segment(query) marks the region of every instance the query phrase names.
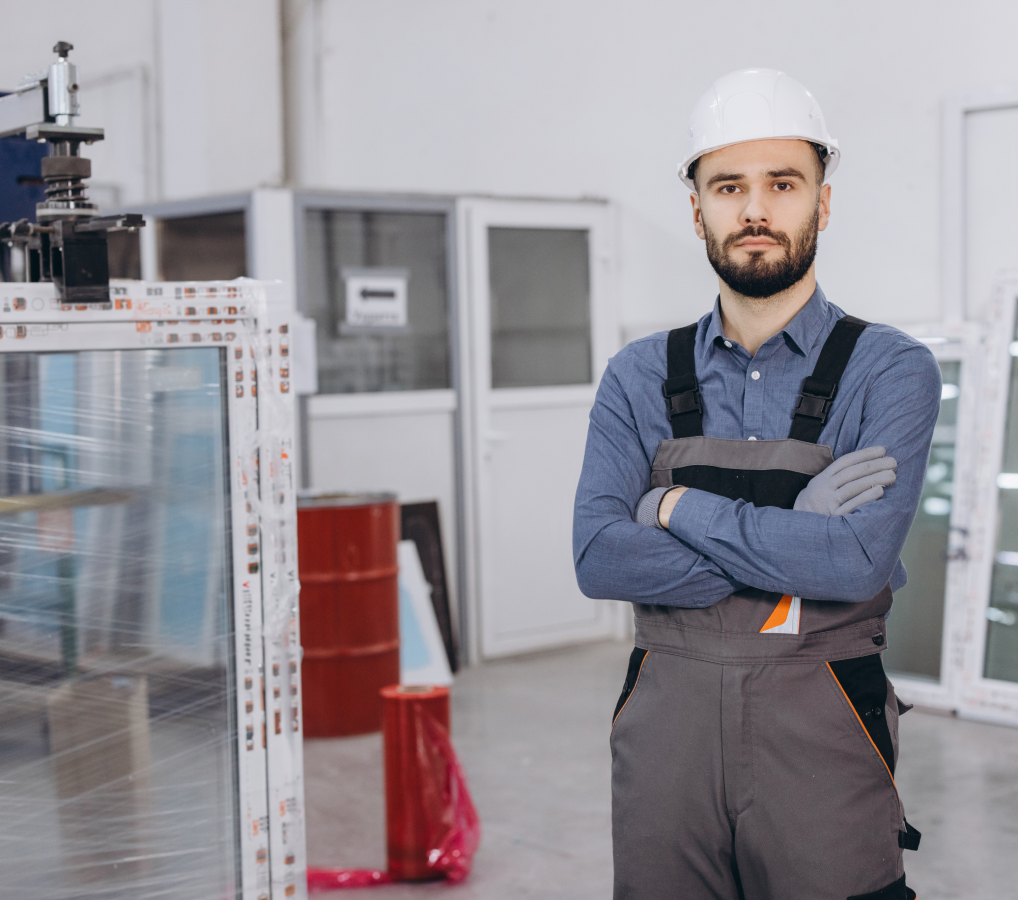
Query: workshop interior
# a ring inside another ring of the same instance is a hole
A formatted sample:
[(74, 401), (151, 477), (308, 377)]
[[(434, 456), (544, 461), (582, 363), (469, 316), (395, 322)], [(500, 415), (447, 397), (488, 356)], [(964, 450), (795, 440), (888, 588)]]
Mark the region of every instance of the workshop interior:
[(898, 787), (925, 842), (907, 870), (919, 897), (1006, 897), (1018, 783), (1018, 224), (1018, 69), (1010, 42), (1018, 17), (1011, 4), (977, 0), (963, 24), (924, 3), (880, 10), (880, 35), (865, 17), (786, 0), (792, 31), (739, 0), (725, 14), (754, 24), (720, 47), (692, 46), (717, 25), (704, 5), (565, 1), (420, 4), (401, 0), (105, 0), (28, 5), (7, 0), (0, 43), (0, 896), (21, 900), (164, 898), (279, 900), (359, 887), (376, 897), (449, 889), (466, 898), (608, 896), (612, 875), (609, 729), (634, 639), (630, 604), (584, 597), (574, 574), (571, 521), (591, 408), (608, 361), (632, 340), (691, 323), (711, 309), (718, 287), (690, 222), (688, 191), (676, 175), (688, 110), (715, 74), (762, 61), (810, 84), (843, 145), (830, 226), (819, 240), (818, 278), (828, 298), (854, 316), (893, 325), (927, 346), (940, 366), (943, 392), (919, 508), (901, 556), (909, 582), (895, 593), (882, 662), (909, 714), (902, 719)]

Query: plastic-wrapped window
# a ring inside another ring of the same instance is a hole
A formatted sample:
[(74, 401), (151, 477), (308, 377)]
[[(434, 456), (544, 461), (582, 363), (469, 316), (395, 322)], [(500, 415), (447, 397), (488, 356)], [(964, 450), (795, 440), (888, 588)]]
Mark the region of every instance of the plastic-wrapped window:
[(104, 897), (142, 877), (173, 884), (179, 896), (197, 896), (213, 885), (222, 897), (233, 893), (237, 847), (230, 706), (235, 702), (229, 645), (232, 600), (224, 525), (230, 486), (225, 474), (223, 349), (206, 349), (22, 353), (3, 357), (0, 469), (5, 495), (0, 504), (0, 704), (8, 714), (0, 736), (0, 779), (4, 786), (3, 858), (14, 864), (0, 879), (17, 897), (51, 896), (103, 886)]
[(61, 306), (51, 285), (18, 285), (0, 290), (0, 766), (0, 894), (26, 900), (195, 898), (209, 900), (305, 896), (299, 654), (289, 332), (284, 313), (266, 303), (262, 287), (252, 282), (174, 285), (133, 283), (114, 287), (114, 301), (103, 308)]

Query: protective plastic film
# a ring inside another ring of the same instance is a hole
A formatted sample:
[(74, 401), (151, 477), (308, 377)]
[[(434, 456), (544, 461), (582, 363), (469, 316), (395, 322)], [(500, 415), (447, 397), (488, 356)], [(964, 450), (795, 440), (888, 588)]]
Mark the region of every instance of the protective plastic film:
[(0, 291), (0, 724), (0, 893), (27, 900), (102, 897), (272, 900), (305, 896), (295, 509), (292, 487), (293, 411), (286, 312), (265, 299), (266, 285), (248, 282), (114, 285), (110, 305), (62, 306), (49, 285), (3, 285)]
[(236, 879), (237, 837), (233, 708), (236, 701), (230, 643), (233, 603), (227, 532), (230, 496), (227, 460), (225, 349), (154, 349), (6, 354), (0, 357), (0, 695), (0, 794), (5, 812), (0, 829), (5, 890), (18, 898), (100, 896), (233, 896)]

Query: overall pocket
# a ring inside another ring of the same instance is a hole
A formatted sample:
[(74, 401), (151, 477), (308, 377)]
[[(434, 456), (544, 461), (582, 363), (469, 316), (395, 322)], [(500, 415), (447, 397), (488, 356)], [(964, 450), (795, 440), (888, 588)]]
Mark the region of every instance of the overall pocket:
[[(889, 722), (888, 709), (888, 694), (889, 682), (883, 669), (879, 653), (863, 657), (829, 662), (828, 666), (843, 692), (849, 701), (873, 744), (893, 778), (896, 763), (897, 725), (897, 715), (893, 715), (894, 722)], [(892, 736), (892, 724), (895, 730)]]
[(638, 682), (645, 661), (648, 655), (648, 651), (635, 646), (630, 657), (625, 681), (612, 718), (612, 728), (629, 700)]

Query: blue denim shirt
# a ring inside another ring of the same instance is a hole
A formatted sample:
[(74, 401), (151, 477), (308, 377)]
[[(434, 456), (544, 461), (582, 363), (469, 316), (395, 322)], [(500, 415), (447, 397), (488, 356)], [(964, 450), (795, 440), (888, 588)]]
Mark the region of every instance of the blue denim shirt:
[[(899, 557), (918, 506), (940, 403), (941, 381), (938, 364), (927, 347), (893, 327), (877, 324), (866, 327), (855, 348), (819, 442), (830, 446), (835, 458), (860, 448), (880, 445), (898, 461), (897, 479), (880, 498), (842, 517), (753, 505), (695, 489), (687, 490), (676, 504), (666, 531), (634, 523), (634, 507), (650, 486), (651, 465), (660, 442), (672, 437), (661, 386), (666, 376), (666, 331), (634, 341), (609, 361), (591, 413), (584, 461), (575, 503), (573, 538), (574, 559), (579, 587), (589, 597), (685, 607), (706, 607), (745, 585), (819, 600), (865, 601), (889, 582), (893, 591), (905, 585), (907, 575)], [(846, 314), (817, 290), (785, 329), (765, 342), (754, 356), (723, 334), (719, 299), (712, 312), (699, 320), (695, 344), (696, 366), (704, 408), (703, 433), (715, 438), (773, 440), (787, 438), (802, 380), (812, 372), (822, 347), (837, 320)]]

